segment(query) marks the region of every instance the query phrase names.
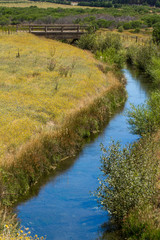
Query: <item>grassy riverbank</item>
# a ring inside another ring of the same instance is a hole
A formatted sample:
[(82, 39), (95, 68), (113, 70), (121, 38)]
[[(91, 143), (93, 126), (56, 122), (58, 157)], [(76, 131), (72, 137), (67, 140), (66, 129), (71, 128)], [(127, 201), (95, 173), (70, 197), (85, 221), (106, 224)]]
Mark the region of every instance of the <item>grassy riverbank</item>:
[(91, 133), (99, 131), (103, 124), (125, 101), (125, 92), (124, 88), (111, 72), (105, 74), (98, 69), (99, 64), (89, 53), (66, 44), (51, 40), (38, 38), (34, 36), (26, 34), (20, 35), (5, 36), (1, 35), (0, 38), (1, 49), (0, 53), (1, 63), (0, 67), (1, 79), (0, 98), (1, 96), (1, 125), (0, 130), (1, 134), (0, 138), (1, 152), (0, 158), (1, 168), (1, 182), (0, 193), (3, 204), (11, 204), (21, 195), (27, 192), (31, 185), (35, 184), (42, 175), (50, 171), (61, 159), (66, 158), (75, 154), (82, 148), (85, 138), (89, 137)]
[[(132, 111), (128, 112), (128, 119), (133, 133), (138, 134), (142, 136), (141, 140), (134, 144), (133, 146), (123, 149), (121, 165), (120, 163), (115, 170), (116, 174), (110, 178), (112, 178), (110, 185), (115, 179), (119, 172), (125, 172), (126, 180), (124, 181), (124, 177), (117, 182), (116, 189), (122, 188), (117, 195), (123, 199), (119, 211), (116, 215), (113, 212), (113, 208), (111, 211), (115, 217), (118, 217), (118, 220), (122, 226), (123, 237), (130, 240), (135, 239), (144, 240), (142, 239), (159, 240), (160, 238), (160, 219), (159, 214), (160, 210), (159, 205), (159, 182), (160, 170), (159, 166), (160, 136), (159, 137), (160, 121), (159, 117), (160, 109), (160, 73), (159, 68), (160, 64), (159, 51), (159, 47), (155, 45), (147, 45), (142, 46), (134, 45), (127, 47), (126, 58), (134, 67), (138, 68), (145, 73), (148, 80), (152, 85), (154, 90), (152, 92), (148, 100), (144, 104), (137, 107), (132, 106)], [(117, 197), (114, 192), (113, 203), (116, 204), (114, 211), (120, 206), (116, 202)], [(120, 153), (117, 148), (115, 151), (118, 157)], [(123, 165), (128, 157), (129, 164)], [(128, 184), (125, 188), (125, 184), (128, 180)], [(127, 190), (122, 193), (122, 189), (126, 189)], [(138, 146), (143, 146), (142, 149)], [(126, 152), (128, 155), (126, 158)], [(119, 184), (121, 181), (121, 187)], [(106, 205), (109, 205), (108, 201)], [(120, 217), (120, 211), (122, 214)]]
[(132, 106), (132, 111), (128, 111), (128, 120), (131, 126), (131, 131), (142, 136), (140, 140), (129, 146), (122, 147), (119, 143), (113, 143), (108, 149), (102, 148), (104, 152), (101, 168), (103, 177), (100, 180), (100, 186), (97, 191), (98, 202), (110, 213), (113, 218), (122, 228), (122, 238), (130, 240), (138, 239), (141, 240), (147, 239), (152, 240), (160, 240), (159, 195), (159, 178), (160, 174), (159, 161), (160, 140), (158, 132), (160, 128), (160, 120), (159, 116), (160, 110), (160, 76), (159, 65), (160, 61), (159, 54), (159, 47), (153, 44), (146, 43), (142, 45), (138, 43), (134, 44), (131, 43), (122, 45), (119, 40), (121, 37), (114, 34), (106, 35), (104, 34), (100, 36), (94, 35), (83, 36), (84, 39), (79, 41), (79, 46), (85, 49), (88, 49), (95, 53), (97, 58), (108, 64), (107, 69), (113, 64), (116, 68), (121, 68), (126, 61), (132, 64), (132, 67), (136, 67), (145, 73), (154, 90), (150, 95), (149, 99), (142, 105), (136, 107)]

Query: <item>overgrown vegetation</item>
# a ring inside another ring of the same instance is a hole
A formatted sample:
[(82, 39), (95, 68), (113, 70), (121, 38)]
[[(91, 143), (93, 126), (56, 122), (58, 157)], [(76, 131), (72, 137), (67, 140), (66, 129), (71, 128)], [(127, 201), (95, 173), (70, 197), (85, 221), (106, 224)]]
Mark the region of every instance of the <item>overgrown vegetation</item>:
[(157, 175), (158, 171), (157, 167), (158, 161), (156, 157), (155, 148), (155, 143), (147, 138), (144, 140), (127, 146), (123, 148), (122, 147), (119, 142), (115, 143), (114, 142), (110, 145), (109, 149), (105, 149), (102, 144), (103, 156), (101, 162), (101, 170), (103, 174), (99, 180), (100, 186), (97, 190), (97, 194), (98, 200), (102, 207), (110, 213), (114, 218), (117, 222), (121, 224), (123, 220), (127, 217), (130, 212), (130, 210), (136, 207), (140, 208), (150, 203), (150, 204), (155, 203), (157, 191), (156, 187)]
[(160, 125), (160, 119), (159, 115), (160, 111), (160, 91), (157, 91), (153, 92), (145, 104), (141, 105), (140, 105), (136, 107), (133, 104), (130, 111), (128, 111), (128, 122), (130, 123), (131, 131), (135, 134), (141, 135), (142, 136), (149, 133), (151, 134), (155, 132), (159, 129)]
[(15, 4), (0, 3), (0, 13), (1, 11), (0, 20), (0, 25), (11, 25), (23, 23), (43, 23), (47, 24), (54, 23), (77, 23), (82, 24), (86, 23), (95, 27), (96, 28), (116, 28), (118, 29), (121, 25), (125, 30), (132, 29), (136, 29), (149, 27), (153, 27), (156, 23), (160, 22), (160, 17), (159, 15), (160, 9), (156, 8), (151, 8), (147, 6), (131, 6), (127, 5), (123, 6), (118, 6), (107, 8), (97, 9), (99, 8), (83, 8), (75, 6), (71, 6), (55, 5), (51, 3), (34, 2), (28, 2), (26, 3), (13, 3)]
[(159, 240), (160, 238), (159, 200), (158, 180), (159, 178), (159, 161), (157, 152), (159, 151), (159, 138), (155, 137), (156, 132), (159, 130), (160, 126), (159, 114), (160, 110), (160, 93), (159, 89), (160, 85), (160, 73), (159, 68), (160, 64), (159, 51), (159, 46), (151, 43), (143, 45), (128, 45), (126, 52), (126, 58), (128, 62), (145, 72), (148, 77), (148, 81), (153, 83), (155, 89), (151, 94), (148, 100), (144, 104), (137, 107), (133, 105), (130, 111), (128, 111), (128, 120), (130, 124), (131, 131), (135, 134), (141, 135), (143, 137), (136, 143), (123, 147), (118, 143), (112, 143), (108, 150), (103, 145), (102, 148), (104, 154), (101, 161), (102, 176), (100, 180), (100, 186), (97, 190), (98, 201), (103, 208), (109, 211), (110, 214), (122, 228), (123, 237), (130, 240), (137, 239), (142, 240), (146, 239), (153, 240)]
[(96, 58), (102, 61), (107, 64), (108, 64), (108, 67), (105, 68), (105, 70), (109, 69), (109, 66), (113, 66), (114, 64), (114, 68), (118, 68), (118, 69), (122, 68), (125, 62), (125, 51), (123, 50), (121, 41), (120, 36), (115, 34), (111, 34), (107, 33), (107, 34), (100, 35), (90, 34), (82, 36), (80, 40), (78, 42), (78, 46), (83, 49), (87, 49), (92, 51), (95, 54)]
[(132, 45), (128, 47), (127, 52), (127, 61), (145, 72), (152, 81), (154, 83), (155, 87), (159, 88), (160, 86), (160, 73), (159, 69), (160, 63), (159, 52), (159, 48), (158, 46), (153, 44), (150, 41), (150, 44), (147, 44), (143, 46)]

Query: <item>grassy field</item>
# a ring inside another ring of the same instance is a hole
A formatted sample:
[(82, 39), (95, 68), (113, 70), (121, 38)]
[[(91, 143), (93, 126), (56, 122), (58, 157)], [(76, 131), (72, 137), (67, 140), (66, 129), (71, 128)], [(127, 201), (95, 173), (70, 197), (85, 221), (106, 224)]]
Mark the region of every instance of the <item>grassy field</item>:
[(31, 138), (31, 136), (43, 130), (48, 131), (57, 129), (59, 125), (63, 124), (65, 117), (75, 110), (83, 106), (104, 91), (109, 85), (110, 79), (106, 79), (106, 76), (98, 69), (96, 61), (89, 53), (66, 44), (51, 40), (40, 38), (27, 34), (6, 36), (2, 34), (0, 37), (0, 98), (1, 99), (0, 106), (1, 110), (0, 115), (0, 159), (2, 160), (8, 152), (13, 152), (21, 145)]
[(125, 48), (131, 45), (136, 43), (140, 45), (143, 45), (151, 41), (152, 39), (152, 29), (150, 29), (147, 31), (146, 31), (143, 29), (141, 29), (139, 33), (132, 33), (134, 32), (127, 30), (125, 30), (121, 33), (117, 31), (119, 30), (115, 29), (113, 30), (105, 29), (101, 29), (97, 31), (97, 34), (107, 34), (105, 33), (117, 34), (121, 36), (122, 43)]
[(16, 0), (18, 1), (14, 0), (12, 1), (10, 0), (5, 2), (4, 0), (0, 0), (0, 6), (7, 7), (28, 7), (35, 6), (39, 8), (85, 8), (83, 9), (88, 8), (93, 8), (95, 7), (79, 6), (74, 6), (70, 5), (58, 4), (47, 2), (37, 2), (25, 0)]

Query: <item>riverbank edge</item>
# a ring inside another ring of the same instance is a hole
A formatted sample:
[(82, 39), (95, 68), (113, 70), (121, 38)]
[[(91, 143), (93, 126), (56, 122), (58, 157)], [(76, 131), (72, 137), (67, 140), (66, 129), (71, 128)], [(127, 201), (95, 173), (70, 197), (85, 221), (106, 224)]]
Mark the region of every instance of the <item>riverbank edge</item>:
[[(155, 179), (157, 192), (153, 199), (151, 203), (145, 204), (147, 203), (138, 205), (129, 211), (129, 213), (123, 220), (121, 224), (122, 229), (121, 227), (120, 235), (126, 239), (127, 240), (133, 240), (137, 235), (137, 239), (143, 240), (141, 239), (159, 240), (160, 234), (160, 220), (159, 216), (160, 208), (159, 203), (160, 205), (160, 194), (159, 196), (160, 190), (160, 127), (156, 132), (143, 136), (139, 140), (135, 141), (136, 146), (141, 145), (145, 149), (146, 153), (153, 151), (152, 153), (152, 157), (151, 161), (153, 161), (157, 164), (157, 168), (158, 174), (156, 179)], [(137, 154), (141, 152), (137, 148)]]
[(110, 118), (115, 113), (123, 106), (126, 100), (126, 91), (124, 85), (117, 81), (117, 84), (113, 84), (91, 102), (74, 113), (67, 118), (64, 125), (56, 132), (42, 132), (21, 147), (15, 155), (8, 156), (11, 163), (9, 166), (2, 166), (0, 176), (1, 181), (0, 189), (1, 205), (11, 206), (22, 196), (28, 193), (30, 188), (37, 183), (41, 177), (55, 169), (57, 164), (61, 161), (77, 154), (81, 149), (89, 136), (98, 132)]
[[(152, 237), (152, 239), (159, 239), (160, 233), (160, 220), (158, 216), (159, 214), (159, 210), (160, 198), (158, 194), (157, 199), (157, 201), (155, 201), (155, 205), (148, 205), (143, 207), (145, 208), (138, 209), (138, 207), (131, 210), (130, 212), (123, 221), (122, 224), (121, 235), (127, 239), (134, 239), (135, 235), (139, 236), (138, 240), (139, 239), (142, 239), (144, 237)], [(156, 187), (159, 194), (160, 190), (160, 126), (156, 131), (156, 132), (150, 134), (150, 136), (142, 136), (142, 138), (141, 139), (136, 141), (136, 143), (141, 142), (144, 146), (145, 148), (145, 142), (152, 142), (156, 143), (156, 147), (154, 152), (152, 153), (156, 156), (159, 165), (157, 166), (158, 170), (158, 177)], [(153, 76), (152, 72), (147, 69), (148, 65), (145, 65), (143, 69), (138, 65), (134, 63), (135, 62), (131, 59), (127, 59), (126, 62), (131, 66), (138, 70), (143, 70), (144, 73), (149, 77), (149, 81), (151, 81), (154, 86), (158, 89), (159, 85), (154, 83), (157, 79)], [(132, 52), (131, 57), (134, 58), (134, 52)], [(156, 69), (156, 65), (153, 64), (153, 69)], [(144, 229), (146, 229), (146, 232), (143, 232)], [(145, 151), (148, 151), (147, 147)], [(143, 235), (142, 238), (141, 238), (141, 234)]]

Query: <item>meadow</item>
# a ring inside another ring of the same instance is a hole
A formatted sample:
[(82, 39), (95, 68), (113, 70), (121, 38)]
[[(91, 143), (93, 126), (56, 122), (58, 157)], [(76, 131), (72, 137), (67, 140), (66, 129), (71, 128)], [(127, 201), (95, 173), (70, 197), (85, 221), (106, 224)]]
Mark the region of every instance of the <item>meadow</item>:
[(94, 58), (90, 52), (82, 50), (67, 44), (43, 38), (39, 38), (30, 34), (22, 33), (7, 35), (1, 33), (0, 38), (0, 74), (1, 78), (0, 87), (0, 96), (1, 100), (0, 105), (1, 110), (0, 115), (0, 184), (0, 189), (1, 203), (11, 205), (22, 195), (28, 192), (30, 187), (38, 181), (40, 177), (54, 169), (56, 164), (63, 159), (76, 154), (82, 147), (85, 141), (91, 134), (99, 131), (103, 124), (124, 102), (126, 98), (124, 87), (117, 79), (111, 71), (103, 73), (101, 64)]
[(0, 130), (1, 134), (0, 139), (0, 154), (1, 162), (6, 153), (13, 151), (23, 143), (30, 139), (30, 137), (43, 129), (50, 131), (55, 129), (64, 122), (65, 117), (77, 108), (81, 107), (88, 101), (97, 96), (109, 86), (109, 79), (97, 68), (96, 63), (91, 54), (66, 44), (51, 40), (41, 39), (31, 35), (25, 34), (8, 36), (0, 35), (0, 73), (1, 77), (0, 88), (1, 107), (0, 118)]
[[(56, 3), (46, 2), (37, 2), (25, 0), (19, 0), (7, 1), (1, 0), (0, 2), (0, 6), (5, 7), (23, 7), (21, 8), (31, 7), (35, 6), (39, 8), (46, 8), (44, 9), (49, 8), (80, 8), (79, 6), (69, 5), (60, 4)], [(89, 8), (95, 8), (93, 7), (81, 6), (82, 9)]]

